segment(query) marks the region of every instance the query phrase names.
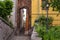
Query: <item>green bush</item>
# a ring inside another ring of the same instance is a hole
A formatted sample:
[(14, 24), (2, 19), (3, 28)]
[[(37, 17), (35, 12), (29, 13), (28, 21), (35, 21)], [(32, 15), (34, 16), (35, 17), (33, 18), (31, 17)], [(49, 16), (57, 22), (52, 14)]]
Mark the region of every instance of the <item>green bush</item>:
[[(41, 17), (40, 15), (38, 19), (37, 19), (40, 25), (46, 25), (47, 23), (47, 19), (43, 14)], [(48, 25), (51, 26), (53, 21), (53, 18), (52, 17), (48, 17)]]
[(35, 24), (35, 28), (37, 33), (39, 34), (37, 35), (43, 39), (41, 40), (60, 40), (60, 26), (57, 26), (51, 27), (47, 30), (46, 31), (46, 26), (42, 26), (38, 25)]
[(50, 0), (50, 5), (53, 9), (53, 11), (59, 11), (60, 13), (60, 0)]
[(9, 21), (8, 16), (11, 16), (11, 14), (13, 6), (13, 2), (10, 0), (3, 0), (5, 1), (0, 1), (0, 17), (1, 17), (5, 20), (12, 26), (14, 25)]
[(7, 15), (8, 16), (10, 16), (12, 11), (13, 6), (13, 2), (9, 0), (3, 0), (5, 1), (0, 1), (0, 17), (1, 17), (8, 21)]
[(49, 27), (48, 25), (49, 29), (46, 28), (46, 17), (44, 16), (40, 16), (38, 19), (38, 23), (34, 23), (36, 24), (34, 25), (37, 33), (38, 33), (38, 37), (41, 37), (42, 39), (43, 40), (60, 40), (60, 26), (52, 26), (53, 19), (50, 17), (48, 17), (48, 23)]
[(46, 25), (45, 27), (41, 25), (42, 26), (38, 25), (35, 24), (35, 29), (38, 34), (39, 37), (42, 37), (44, 32), (46, 32)]

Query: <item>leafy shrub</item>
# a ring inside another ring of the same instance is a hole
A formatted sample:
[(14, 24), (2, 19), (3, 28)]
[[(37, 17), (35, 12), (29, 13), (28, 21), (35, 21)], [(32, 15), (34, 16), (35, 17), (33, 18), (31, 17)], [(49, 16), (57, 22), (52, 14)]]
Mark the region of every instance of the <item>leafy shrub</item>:
[[(41, 26), (39, 25), (35, 25), (36, 32), (37, 32), (39, 37), (42, 37), (44, 32), (46, 32), (46, 27), (43, 27), (41, 24)], [(42, 35), (41, 36), (41, 34), (42, 34)]]
[[(38, 18), (38, 24), (35, 23), (34, 27), (35, 26), (36, 31), (38, 34), (38, 36), (42, 38), (42, 40), (60, 40), (60, 26), (52, 26), (53, 19), (51, 17), (48, 17), (48, 25), (50, 25), (48, 26), (50, 28), (47, 30), (47, 28), (46, 28), (46, 17), (45, 16), (41, 16)], [(50, 26), (50, 27), (49, 26)]]
[(1, 17), (5, 20), (12, 26), (12, 23), (10, 21), (9, 23), (8, 16), (11, 16), (11, 14), (13, 6), (13, 2), (10, 0), (3, 0), (5, 1), (0, 1), (0, 17)]
[[(47, 23), (47, 18), (43, 15), (39, 17), (38, 20), (39, 24), (44, 25), (46, 25)], [(52, 25), (53, 19), (52, 17), (48, 17), (48, 24), (50, 27)]]
[(50, 4), (53, 9), (53, 11), (59, 11), (60, 13), (60, 0), (50, 0)]
[(0, 17), (1, 17), (8, 21), (7, 15), (8, 16), (10, 16), (12, 11), (13, 6), (13, 2), (9, 0), (3, 0), (5, 1), (0, 1)]
[(42, 26), (38, 25), (35, 24), (35, 28), (37, 33), (39, 34), (37, 35), (43, 39), (41, 40), (60, 40), (60, 26), (57, 26), (51, 27), (47, 30), (46, 31), (46, 26)]

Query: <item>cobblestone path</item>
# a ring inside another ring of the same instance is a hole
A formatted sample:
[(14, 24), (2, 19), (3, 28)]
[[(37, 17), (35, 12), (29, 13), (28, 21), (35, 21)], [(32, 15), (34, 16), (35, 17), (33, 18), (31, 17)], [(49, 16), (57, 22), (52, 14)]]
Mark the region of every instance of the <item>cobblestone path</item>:
[(10, 40), (30, 40), (30, 37), (28, 36), (15, 36)]

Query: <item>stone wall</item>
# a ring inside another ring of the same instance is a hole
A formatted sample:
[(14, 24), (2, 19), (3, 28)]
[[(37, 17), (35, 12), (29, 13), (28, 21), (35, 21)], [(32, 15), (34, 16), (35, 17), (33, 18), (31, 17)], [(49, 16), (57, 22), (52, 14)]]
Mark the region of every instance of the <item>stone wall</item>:
[(38, 37), (38, 34), (35, 30), (35, 26), (34, 28), (31, 36), (31, 40), (42, 40), (42, 38)]
[[(25, 8), (26, 10), (27, 8), (27, 12), (26, 12), (28, 16), (27, 17), (25, 29), (26, 31), (31, 28), (31, 0), (18, 0), (17, 8), (16, 21), (18, 30), (20, 30), (21, 25), (22, 21), (22, 17), (21, 14), (22, 16), (21, 9)], [(28, 20), (28, 21), (27, 22), (27, 20)]]
[(16, 22), (16, 18), (17, 10), (17, 6), (18, 0), (12, 0), (13, 2), (13, 8), (11, 13), (11, 17), (9, 18), (11, 22), (12, 21), (14, 28), (17, 26)]
[(7, 39), (9, 36), (13, 31), (13, 29), (9, 27), (8, 23), (4, 20), (5, 19), (0, 18), (0, 40), (7, 40)]

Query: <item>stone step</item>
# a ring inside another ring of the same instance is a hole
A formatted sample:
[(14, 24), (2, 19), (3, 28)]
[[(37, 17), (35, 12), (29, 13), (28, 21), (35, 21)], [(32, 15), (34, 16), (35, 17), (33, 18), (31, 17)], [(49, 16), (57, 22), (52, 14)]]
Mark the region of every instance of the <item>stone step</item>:
[(29, 40), (29, 37), (27, 36), (15, 36), (10, 40)]

